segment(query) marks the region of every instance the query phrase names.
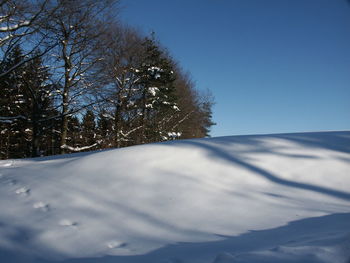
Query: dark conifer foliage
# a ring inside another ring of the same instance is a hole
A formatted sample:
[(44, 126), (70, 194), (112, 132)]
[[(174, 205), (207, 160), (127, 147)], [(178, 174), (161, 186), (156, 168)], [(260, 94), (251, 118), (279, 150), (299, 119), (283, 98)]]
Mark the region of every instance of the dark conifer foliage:
[[(0, 57), (0, 86), (1, 90), (0, 103), (0, 159), (43, 156), (69, 152), (76, 152), (126, 146), (177, 139), (209, 137), (210, 128), (213, 124), (212, 119), (213, 96), (199, 92), (196, 88), (188, 73), (184, 73), (179, 65), (156, 39), (154, 33), (149, 37), (145, 37), (135, 29), (121, 25), (107, 13), (118, 0), (91, 1), (93, 0), (71, 1), (35, 0), (20, 6), (21, 12), (7, 15), (16, 17), (19, 28), (12, 32), (10, 27), (3, 26), (0, 35)], [(35, 46), (25, 45), (31, 37)], [(8, 8), (0, 8), (1, 12), (10, 12)], [(10, 1), (18, 5), (21, 1)], [(28, 18), (28, 23), (20, 23)], [(0, 19), (1, 23), (9, 23)], [(23, 43), (22, 46), (14, 43)]]
[(96, 127), (96, 122), (94, 112), (88, 109), (83, 117), (81, 128), (82, 130), (81, 129), (82, 144), (86, 146), (90, 146), (96, 144), (97, 140)]
[(166, 57), (157, 45), (154, 39), (146, 38), (142, 45), (144, 49), (144, 57), (138, 69), (136, 74), (139, 78), (139, 83), (141, 90), (140, 96), (137, 102), (140, 107), (140, 126), (142, 127), (138, 136), (141, 143), (155, 142), (164, 140), (169, 132), (174, 132), (167, 129), (167, 122), (169, 117), (177, 113), (179, 110), (176, 103), (177, 99), (175, 93), (175, 88), (174, 84), (175, 78), (174, 70), (170, 58)]
[[(52, 93), (53, 87), (48, 81), (49, 75), (48, 68), (43, 66), (40, 57), (36, 57), (0, 79), (0, 83), (2, 88), (1, 111), (1, 152), (5, 157), (33, 157), (41, 155), (48, 151), (48, 139), (53, 136), (50, 127), (52, 123), (49, 119), (56, 114), (53, 107), (53, 100)], [(18, 45), (11, 52), (6, 60), (1, 65), (4, 69), (9, 68), (17, 63), (22, 59), (22, 51)]]

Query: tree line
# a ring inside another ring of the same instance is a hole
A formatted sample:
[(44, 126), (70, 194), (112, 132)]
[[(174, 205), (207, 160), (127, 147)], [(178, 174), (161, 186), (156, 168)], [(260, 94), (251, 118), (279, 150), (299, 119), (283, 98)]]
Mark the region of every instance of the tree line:
[(196, 138), (209, 136), (210, 127), (214, 124), (211, 119), (213, 100), (211, 94), (197, 91), (189, 74), (184, 72), (179, 65), (156, 39), (154, 35), (145, 36), (130, 26), (122, 25), (113, 13), (117, 8), (117, 0), (1, 0), (0, 5), (0, 83), (1, 90), (0, 103), (0, 159), (43, 156), (73, 152), (119, 147), (177, 139)]

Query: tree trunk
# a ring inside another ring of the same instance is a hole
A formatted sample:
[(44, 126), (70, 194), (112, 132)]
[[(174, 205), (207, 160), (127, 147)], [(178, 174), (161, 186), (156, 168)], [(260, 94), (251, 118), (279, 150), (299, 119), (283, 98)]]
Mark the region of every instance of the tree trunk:
[(32, 128), (33, 128), (32, 132), (31, 149), (32, 147), (31, 156), (34, 157), (38, 157), (39, 155), (39, 133), (38, 120), (37, 113), (34, 113), (32, 116)]
[(66, 86), (63, 93), (63, 97), (62, 116), (61, 137), (60, 140), (60, 154), (62, 154), (66, 153), (65, 149), (62, 146), (66, 145), (66, 141), (68, 132), (68, 89)]
[(61, 129), (60, 148), (60, 154), (62, 154), (66, 153), (65, 148), (61, 146), (66, 145), (66, 141), (68, 132), (68, 115), (69, 91), (70, 85), (71, 79), (70, 81), (71, 63), (70, 56), (68, 56), (67, 51), (67, 45), (69, 36), (66, 35), (64, 40), (62, 42), (62, 53), (64, 61), (65, 78), (63, 91), (62, 98), (62, 125)]

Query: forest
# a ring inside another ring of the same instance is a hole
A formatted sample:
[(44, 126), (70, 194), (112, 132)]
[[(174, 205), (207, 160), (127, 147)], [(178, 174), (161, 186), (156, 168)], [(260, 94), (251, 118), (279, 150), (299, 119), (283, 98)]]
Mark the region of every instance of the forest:
[(34, 157), (110, 148), (116, 148), (134, 145), (180, 139), (207, 137), (213, 124), (212, 117), (213, 96), (207, 91), (199, 91), (189, 72), (183, 70), (180, 64), (158, 40), (155, 33), (145, 34), (136, 29), (121, 22), (118, 16), (119, 9), (118, 0), (1, 0), (0, 8), (0, 159)]

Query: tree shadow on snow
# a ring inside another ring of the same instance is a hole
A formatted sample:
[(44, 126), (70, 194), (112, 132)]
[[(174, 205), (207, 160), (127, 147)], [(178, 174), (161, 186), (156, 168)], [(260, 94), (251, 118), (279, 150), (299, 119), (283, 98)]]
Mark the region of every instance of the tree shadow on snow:
[[(350, 200), (350, 193), (340, 191), (320, 186), (304, 183), (296, 182), (278, 177), (277, 175), (263, 169), (252, 164), (240, 157), (239, 150), (237, 153), (231, 154), (217, 145), (217, 139), (212, 143), (210, 138), (207, 140), (189, 140), (177, 141), (173, 146), (179, 146), (184, 144), (194, 146), (205, 150), (211, 158), (215, 158), (219, 160), (223, 160), (233, 164), (238, 165), (275, 183), (285, 186), (319, 193), (346, 200)], [(326, 133), (320, 133), (300, 134), (302, 135), (291, 134), (273, 135), (259, 136), (258, 138), (268, 137), (271, 138), (278, 138), (292, 141), (302, 145), (311, 147), (324, 148), (335, 151), (350, 153), (350, 132)], [(247, 145), (253, 145), (258, 146), (250, 151), (257, 152), (273, 153), (278, 155), (282, 154), (265, 147), (259, 146), (259, 141), (255, 141), (255, 136), (239, 136), (233, 140), (232, 148), (234, 149), (234, 143), (241, 143)], [(220, 143), (227, 144), (228, 140), (223, 138), (224, 139)], [(288, 156), (294, 158), (292, 154)], [(297, 158), (301, 158), (299, 155)], [(315, 158), (311, 156), (310, 158)]]
[[(73, 259), (62, 261), (65, 263), (78, 263), (82, 262), (91, 263), (157, 263), (179, 263), (202, 262), (218, 263), (241, 262), (249, 263), (276, 262), (306, 262), (310, 263), (323, 261), (308, 251), (295, 254), (290, 252), (294, 249), (311, 247), (333, 247), (333, 251), (341, 260), (336, 262), (348, 262), (346, 259), (350, 260), (350, 239), (349, 232), (344, 232), (344, 229), (350, 229), (350, 213), (336, 214), (304, 219), (288, 223), (287, 225), (271, 229), (256, 231), (253, 230), (247, 233), (232, 237), (226, 236), (217, 236), (219, 240), (215, 241), (192, 243), (180, 243), (166, 246), (143, 255), (133, 256), (106, 256), (101, 258), (77, 259)], [(261, 251), (267, 251), (267, 253), (261, 253)]]
[[(316, 250), (310, 250), (317, 253), (317, 248), (325, 247), (328, 252), (327, 248), (332, 248), (333, 254), (339, 257), (336, 262), (349, 262), (350, 258), (350, 235), (349, 231), (343, 231), (350, 229), (350, 213), (338, 213), (336, 214), (304, 219), (291, 222), (286, 225), (275, 228), (257, 231), (253, 230), (237, 236), (223, 236), (221, 235), (213, 236), (216, 240), (212, 241), (191, 243), (187, 242), (168, 245), (142, 255), (124, 256), (107, 256), (92, 258), (79, 258), (62, 260), (52, 259), (53, 260), (39, 258), (25, 257), (25, 254), (15, 250), (0, 248), (0, 255), (1, 262), (12, 263), (52, 263), (56, 262), (69, 263), (180, 263), (200, 262), (217, 263), (257, 263), (298, 262), (319, 263), (324, 262), (309, 250), (303, 251), (297, 249), (310, 248), (316, 248)], [(23, 238), (22, 233), (19, 238), (16, 233), (13, 237), (15, 242), (19, 242), (25, 247), (27, 243)], [(292, 251), (300, 252), (296, 254)], [(14, 247), (19, 248), (18, 244)]]

